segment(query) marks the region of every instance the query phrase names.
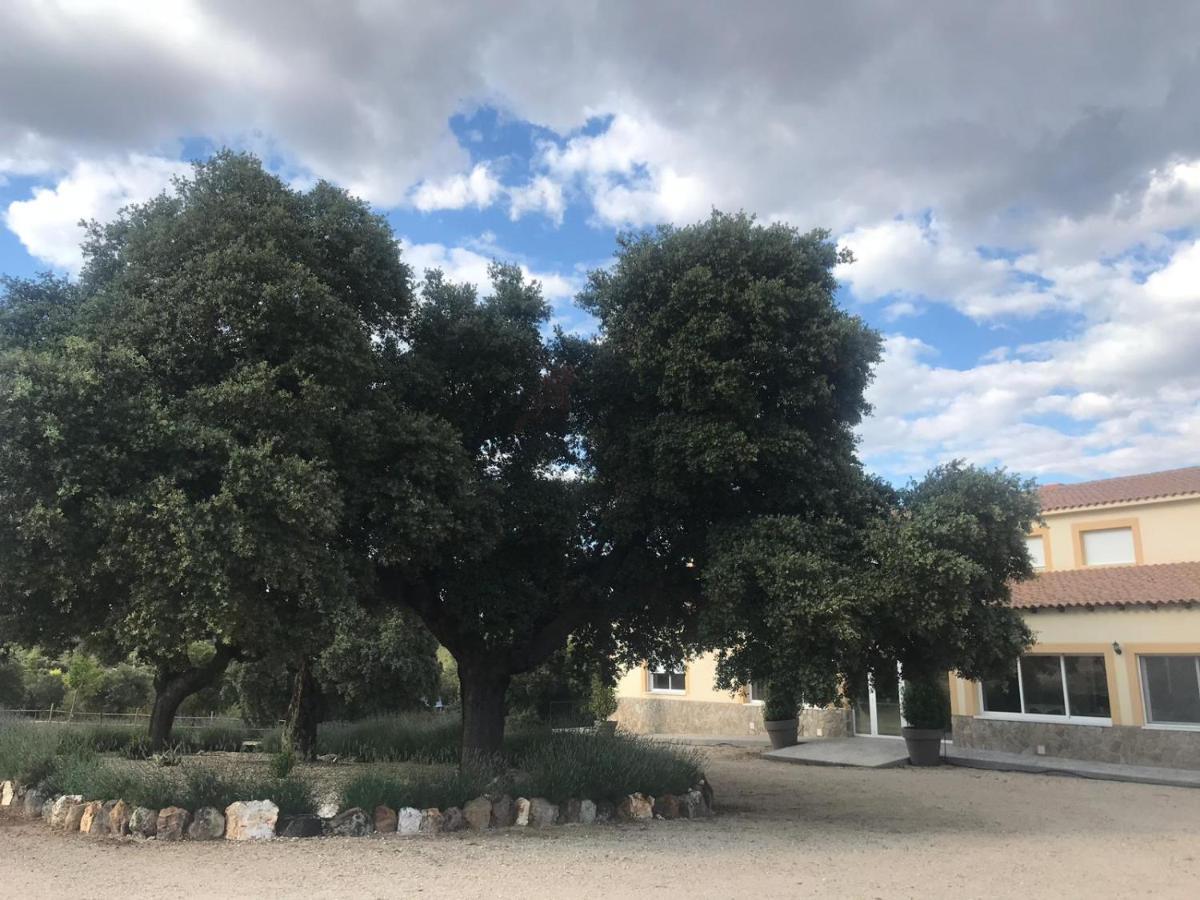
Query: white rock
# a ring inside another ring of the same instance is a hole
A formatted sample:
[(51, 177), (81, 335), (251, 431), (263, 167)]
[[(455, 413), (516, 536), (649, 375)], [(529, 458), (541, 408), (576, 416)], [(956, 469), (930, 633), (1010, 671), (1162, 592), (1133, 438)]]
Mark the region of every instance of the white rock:
[(531, 802), (528, 798), (518, 797), (515, 804), (517, 812), (515, 824), (518, 826), (528, 826), (530, 820)]
[(82, 795), (65, 795), (55, 799), (49, 819), (49, 825), (54, 828), (61, 828), (65, 825), (67, 813), (70, 808), (82, 802)]
[(12, 805), (16, 796), (16, 784), (12, 781), (5, 781), (0, 784), (0, 807), (8, 807)]
[(335, 817), (339, 811), (339, 796), (335, 792), (326, 796), (317, 808), (317, 815), (324, 819), (329, 819)]
[(231, 804), (226, 808), (225, 815), (226, 822), (225, 835), (226, 839), (240, 841), (269, 839), (275, 837), (275, 829), (279, 813), (278, 808), (272, 801), (242, 801)]
[(406, 835), (417, 834), (419, 829), (422, 817), (422, 811), (412, 807), (404, 807), (397, 811), (397, 833)]

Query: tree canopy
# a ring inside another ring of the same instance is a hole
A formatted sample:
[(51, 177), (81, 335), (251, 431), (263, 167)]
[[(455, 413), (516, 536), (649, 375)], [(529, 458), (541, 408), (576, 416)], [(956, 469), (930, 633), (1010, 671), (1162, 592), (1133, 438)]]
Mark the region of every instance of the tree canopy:
[[(839, 671), (883, 653), (977, 671), (1026, 637), (1002, 603), (1005, 581), (1028, 571), (1018, 537), (1033, 511), (1012, 479), (955, 466), (899, 493), (866, 476), (856, 455), (855, 427), (869, 409), (863, 395), (880, 352), (879, 335), (837, 304), (834, 266), (845, 259), (827, 235), (720, 213), (694, 226), (621, 236), (613, 266), (592, 274), (578, 301), (599, 326), (587, 339), (553, 330), (541, 289), (512, 265), (494, 264), (487, 292), (428, 271), (416, 285), (387, 222), (327, 183), (303, 192), (288, 188), (251, 157), (223, 152), (162, 195), (89, 228), (83, 273), (75, 280), (6, 281), (0, 319), (0, 624), (31, 645), (94, 632), (156, 664), (166, 709), (234, 658), (290, 651), (303, 680), (339, 658), (340, 622), (410, 610), (455, 657), (462, 689), (464, 755), (499, 748), (508, 685), (567, 646), (584, 658), (635, 661), (720, 645), (728, 684), (765, 674), (788, 678), (816, 697)], [(204, 667), (188, 660), (187, 646), (200, 639), (217, 648)]]

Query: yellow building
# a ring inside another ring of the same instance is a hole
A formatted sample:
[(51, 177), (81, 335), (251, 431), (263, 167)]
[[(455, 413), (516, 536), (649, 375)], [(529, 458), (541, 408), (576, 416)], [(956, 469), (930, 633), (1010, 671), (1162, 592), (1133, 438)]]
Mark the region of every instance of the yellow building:
[[(1037, 642), (1005, 679), (981, 685), (950, 676), (953, 737), (957, 746), (1150, 765), (1200, 768), (1200, 466), (1172, 471), (1041, 488), (1043, 523), (1028, 538), (1037, 577), (1014, 587), (1014, 605), (1022, 611)], [(713, 689), (715, 660), (710, 654), (691, 661), (679, 672), (654, 672), (643, 666), (627, 672), (618, 685), (618, 723), (639, 732), (754, 734), (762, 732), (761, 708), (748, 689), (730, 695)], [(876, 672), (873, 684), (851, 685), (845, 708), (802, 711), (801, 734), (811, 736), (900, 734), (899, 676)]]

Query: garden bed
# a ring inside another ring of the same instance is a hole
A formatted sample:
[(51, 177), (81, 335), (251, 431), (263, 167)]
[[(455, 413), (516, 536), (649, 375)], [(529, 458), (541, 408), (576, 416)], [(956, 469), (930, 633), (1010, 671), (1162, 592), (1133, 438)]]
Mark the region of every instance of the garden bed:
[(202, 750), (190, 755), (179, 752), (152, 760), (125, 758), (131, 753), (113, 727), (77, 729), (29, 724), (8, 726), (0, 736), (0, 777), (11, 778), (5, 794), (10, 804), (59, 828), (99, 835), (153, 837), (164, 839), (264, 836), (364, 835), (374, 832), (429, 834), (463, 830), (662, 818), (692, 818), (711, 814), (712, 802), (698, 751), (623, 735), (515, 729), (500, 756), (461, 768), (448, 763), (446, 735), (455, 723), (440, 717), (402, 732), (395, 719), (332, 728), (332, 737), (370, 762), (349, 762), (339, 753), (336, 762), (292, 766), (282, 755)]

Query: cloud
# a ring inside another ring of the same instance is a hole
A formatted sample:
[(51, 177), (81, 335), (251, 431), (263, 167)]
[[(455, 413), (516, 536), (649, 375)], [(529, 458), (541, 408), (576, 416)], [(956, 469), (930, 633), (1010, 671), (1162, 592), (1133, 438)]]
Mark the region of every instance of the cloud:
[(423, 181), (415, 188), (412, 198), (413, 207), (423, 212), (439, 210), (459, 210), (469, 206), (481, 209), (490, 206), (503, 190), (500, 182), (493, 175), (488, 165), (483, 163), (476, 165), (467, 175), (457, 174), (437, 182)]
[(541, 213), (557, 224), (562, 224), (566, 206), (563, 185), (542, 174), (523, 186), (508, 188), (508, 194), (510, 199), (509, 214), (511, 220), (517, 221), (528, 213)]
[(543, 295), (553, 306), (567, 305), (583, 285), (583, 279), (578, 273), (564, 274), (559, 272), (535, 270), (494, 244), (493, 236), (485, 235), (483, 239), (473, 242), (473, 246), (450, 246), (440, 243), (415, 243), (401, 238), (402, 256), (419, 277), (427, 270), (440, 269), (452, 281), (474, 284), (482, 294), (489, 292), (492, 284), (487, 270), (493, 261), (516, 262), (527, 279), (535, 279), (541, 283)]
[(11, 202), (4, 214), (5, 224), (20, 240), (30, 254), (60, 269), (76, 273), (82, 264), (80, 245), (84, 235), (79, 220), (109, 220), (124, 205), (149, 199), (166, 188), (172, 176), (183, 174), (191, 169), (187, 164), (167, 159), (133, 154), (124, 159), (79, 162), (53, 187), (34, 187), (31, 199)]
[(890, 335), (869, 397), (875, 410), (860, 429), (866, 463), (897, 478), (915, 474), (944, 459), (959, 455), (983, 464), (1005, 464), (1022, 472), (1103, 476), (1195, 463), (1200, 440), (1200, 368), (1195, 363), (1196, 347), (1200, 346), (1200, 240), (1186, 239), (1173, 243), (1166, 262), (1142, 282), (1113, 262), (1103, 280), (1111, 292), (1106, 310), (1073, 335), (989, 354), (975, 366), (959, 370), (937, 365), (935, 348), (923, 341), (900, 334)]
[[(689, 219), (713, 204), (845, 230), (901, 212), (934, 207), (948, 221), (984, 225), (1001, 211), (1035, 210), (1035, 218), (1087, 217), (1180, 159), (1200, 158), (1200, 120), (1191, 110), (1200, 64), (1194, 53), (1200, 6), (1180, 0), (1136, 9), (1118, 0), (1097, 0), (1082, 17), (1074, 3), (1047, 2), (1034, 15), (1022, 6), (998, 4), (968, 12), (955, 0), (926, 4), (920, 14), (889, 0), (852, 4), (757, 3), (751, 15), (723, 4), (690, 4), (574, 3), (550, 16), (531, 0), (481, 15), (473, 3), (441, 3), (435, 13), (416, 3), (338, 5), (182, 0), (152, 5), (106, 2), (60, 5), (15, 0), (0, 7), (0, 52), (13, 76), (0, 81), (0, 155), (12, 167), (60, 168), (78, 157), (100, 158), (132, 148), (148, 153), (186, 134), (239, 143), (266, 138), (295, 164), (387, 206), (400, 204), (418, 182), (446, 179), (469, 169), (469, 156), (448, 127), (450, 116), (486, 104), (571, 140), (600, 221), (642, 224), (666, 217)], [(609, 140), (578, 131), (597, 117), (614, 116)]]
[(977, 249), (962, 244), (935, 220), (925, 224), (909, 220), (894, 220), (855, 229), (840, 237), (839, 244), (853, 252), (857, 261), (837, 267), (837, 275), (861, 301), (899, 300), (888, 307), (891, 317), (915, 313), (914, 297), (945, 303), (975, 319), (988, 319), (1003, 316), (1030, 315), (1062, 303), (1063, 299), (1033, 280), (1033, 272), (1023, 271), (1017, 263), (1006, 259), (986, 256)]

